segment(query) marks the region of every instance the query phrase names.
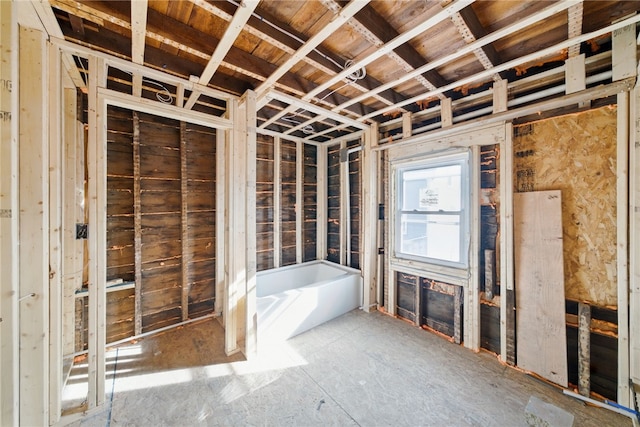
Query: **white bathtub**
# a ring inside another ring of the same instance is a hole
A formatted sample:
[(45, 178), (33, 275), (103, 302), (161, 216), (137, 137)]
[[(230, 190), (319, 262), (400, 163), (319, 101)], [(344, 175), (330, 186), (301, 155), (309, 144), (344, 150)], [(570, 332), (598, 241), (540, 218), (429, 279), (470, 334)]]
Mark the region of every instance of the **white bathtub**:
[(325, 261), (312, 261), (306, 263), (268, 270), (257, 273), (257, 322), (259, 342), (282, 341), (294, 336), (361, 306), (362, 302), (362, 279), (359, 270)]

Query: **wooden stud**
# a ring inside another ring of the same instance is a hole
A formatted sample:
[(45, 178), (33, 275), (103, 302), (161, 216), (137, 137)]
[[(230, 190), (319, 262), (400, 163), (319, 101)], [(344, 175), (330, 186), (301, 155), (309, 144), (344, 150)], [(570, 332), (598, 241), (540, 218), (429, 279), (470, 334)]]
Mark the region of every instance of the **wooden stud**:
[(76, 216), (78, 203), (77, 196), (77, 169), (80, 164), (77, 151), (78, 146), (77, 135), (77, 93), (75, 88), (64, 88), (64, 95), (64, 178), (63, 197), (64, 201), (63, 212), (63, 253), (64, 257), (63, 272), (63, 302), (62, 329), (63, 355), (69, 355), (74, 353), (75, 301), (75, 290), (81, 287), (82, 274), (81, 265), (78, 267), (78, 249), (80, 245), (76, 239), (75, 232), (76, 223), (80, 222)]
[(617, 205), (617, 271), (618, 317), (618, 384), (617, 403), (628, 407), (630, 402), (629, 380), (630, 376), (629, 357), (629, 280), (628, 249), (628, 231), (629, 225), (627, 216), (629, 199), (628, 192), (629, 130), (630, 108), (630, 97), (628, 91), (617, 94), (617, 156), (616, 161)]
[(631, 129), (630, 133), (629, 178), (630, 187), (629, 214), (630, 221), (629, 226), (629, 254), (630, 270), (629, 318), (630, 376), (635, 384), (640, 384), (640, 168), (640, 107), (640, 88), (636, 87), (632, 93), (631, 103), (630, 120)]
[(479, 265), (480, 239), (480, 164), (480, 145), (474, 145), (471, 149), (469, 162), (470, 180), (470, 247), (468, 265), (470, 276), (468, 285), (464, 293), (464, 346), (475, 351), (479, 351), (480, 347), (480, 294)]
[(585, 56), (586, 55), (583, 54), (569, 58), (565, 62), (565, 74), (566, 88), (565, 90), (567, 94), (578, 92), (586, 89), (586, 79)]
[(500, 80), (494, 82), (493, 87), (493, 112), (496, 113), (507, 111), (508, 93), (508, 80)]
[(227, 207), (225, 193), (226, 195), (226, 173), (227, 133), (221, 130), (216, 130), (216, 275), (215, 296), (214, 311), (216, 315), (223, 313), (224, 300), (226, 299), (226, 292), (225, 292), (227, 280), (225, 272), (226, 260), (226, 253), (225, 249), (228, 235), (226, 220)]
[(340, 264), (345, 265), (350, 265), (350, 220), (349, 216), (350, 209), (349, 186), (349, 166), (346, 140), (340, 143), (340, 162), (339, 166), (340, 170), (340, 217), (340, 228), (339, 232), (340, 244)]
[[(144, 55), (146, 39), (147, 14), (148, 4), (148, 0), (137, 0), (131, 3), (131, 39), (132, 43), (131, 54), (131, 59), (133, 63), (142, 65), (144, 62)], [(133, 73), (133, 96), (140, 97), (142, 93), (143, 76), (139, 73)]]
[(373, 141), (377, 139), (378, 134), (377, 125), (373, 125), (365, 135), (361, 161), (362, 169), (362, 223), (361, 230), (363, 253), (363, 260), (361, 267), (363, 278), (363, 307), (366, 312), (377, 309), (377, 284), (378, 256), (377, 252), (378, 244), (378, 201), (377, 197), (378, 169), (377, 154), (371, 150)]
[(187, 159), (187, 139), (186, 122), (180, 121), (180, 149), (181, 175), (181, 241), (182, 251), (181, 260), (182, 292), (181, 297), (182, 321), (186, 321), (189, 317), (189, 312), (188, 308), (190, 284), (189, 281), (189, 265), (191, 261), (188, 248), (189, 244), (188, 229), (188, 183), (187, 176), (188, 172)]
[(296, 221), (296, 263), (302, 263), (303, 257), (303, 228), (304, 224), (303, 220), (304, 212), (304, 202), (303, 204), (304, 196), (303, 192), (304, 190), (304, 144), (300, 142), (296, 142), (296, 201), (295, 205)]
[(248, 90), (243, 97), (244, 123), (245, 133), (244, 137), (246, 146), (245, 170), (245, 204), (246, 212), (244, 216), (246, 223), (246, 238), (245, 242), (246, 260), (246, 306), (245, 356), (248, 360), (254, 358), (257, 354), (257, 300), (256, 275), (257, 271), (256, 236), (256, 183), (257, 149), (256, 133), (252, 129), (257, 121), (256, 100), (256, 93)]
[(17, 297), (19, 302), (20, 353), (19, 357), (20, 387), (20, 409), (19, 420), (21, 425), (49, 425), (49, 288), (49, 212), (48, 173), (49, 163), (47, 81), (47, 52), (44, 34), (39, 31), (21, 27), (19, 64), (21, 77), (19, 88), (20, 107), (19, 184), (20, 198), (19, 220), (20, 224), (19, 267), (20, 283)]
[(403, 138), (407, 138), (411, 137), (412, 133), (412, 113), (410, 112), (404, 112), (402, 115), (402, 126)]
[(317, 259), (324, 260), (327, 256), (327, 176), (328, 172), (327, 165), (327, 158), (328, 154), (326, 145), (322, 145), (317, 147), (317, 215), (316, 219), (317, 223), (316, 242), (317, 251), (316, 255)]
[(62, 390), (63, 386), (62, 359), (63, 354), (62, 349), (62, 276), (63, 272), (62, 253), (62, 167), (62, 112), (61, 103), (62, 97), (61, 58), (59, 49), (48, 43), (49, 57), (48, 69), (49, 87), (48, 95), (49, 105), (48, 111), (49, 115), (49, 215), (48, 233), (49, 257), (49, 379), (49, 423), (53, 425), (59, 421), (62, 409)]
[(444, 128), (449, 127), (453, 125), (452, 104), (451, 98), (444, 98), (440, 100), (441, 106), (441, 126)]
[[(230, 355), (239, 351), (238, 344), (238, 281), (237, 273), (238, 265), (244, 265), (244, 251), (235, 250), (239, 229), (236, 225), (238, 221), (238, 214), (235, 191), (242, 191), (242, 183), (236, 182), (237, 166), (234, 161), (238, 151), (243, 144), (238, 143), (239, 134), (235, 126), (232, 131), (228, 131), (228, 138), (226, 162), (226, 176), (225, 180), (226, 186), (226, 218), (225, 227), (227, 240), (225, 257), (227, 261), (225, 297), (223, 303), (224, 311), (223, 311), (225, 330), (225, 354)], [(239, 121), (237, 101), (230, 101), (228, 106), (229, 120), (234, 124)]]
[(512, 139), (513, 129), (511, 123), (506, 123), (504, 139), (500, 144), (499, 169), (500, 178), (499, 189), (501, 197), (499, 208), (499, 214), (500, 228), (499, 232), (500, 258), (500, 293), (501, 297), (500, 314), (500, 328), (501, 346), (500, 357), (503, 362), (507, 362), (509, 358), (507, 345), (508, 331), (513, 329), (513, 313), (508, 303), (508, 292), (512, 292), (514, 288), (513, 283), (514, 278), (513, 265), (513, 190), (513, 152)]
[(0, 86), (0, 110), (11, 113), (11, 120), (0, 122), (0, 173), (2, 177), (0, 181), (0, 293), (5, 296), (13, 296), (0, 298), (0, 309), (2, 320), (0, 324), (0, 370), (2, 377), (0, 384), (0, 425), (19, 425), (19, 383), (20, 379), (19, 358), (19, 277), (20, 268), (19, 259), (19, 186), (18, 173), (19, 169), (18, 120), (18, 88), (20, 83), (18, 69), (19, 36), (16, 15), (16, 4), (12, 2), (0, 2), (0, 44), (4, 47), (0, 52), (0, 78), (5, 83)]
[(135, 280), (134, 303), (134, 333), (136, 336), (142, 334), (142, 218), (141, 195), (141, 174), (140, 170), (141, 166), (140, 145), (140, 127), (139, 112), (133, 111), (133, 179), (134, 223), (134, 274)]
[(591, 307), (587, 304), (579, 301), (578, 306), (578, 388), (581, 395), (589, 397), (590, 395), (590, 337), (591, 315)]
[(612, 37), (612, 70), (613, 74), (612, 79), (614, 81), (636, 76), (637, 72), (636, 47), (636, 34), (635, 30), (636, 26), (634, 21), (634, 23), (614, 30)]
[(273, 209), (274, 227), (273, 231), (274, 235), (274, 268), (280, 267), (281, 263), (281, 244), (282, 240), (281, 229), (281, 154), (281, 139), (278, 137), (274, 137), (274, 186), (273, 190), (274, 194), (274, 204)]

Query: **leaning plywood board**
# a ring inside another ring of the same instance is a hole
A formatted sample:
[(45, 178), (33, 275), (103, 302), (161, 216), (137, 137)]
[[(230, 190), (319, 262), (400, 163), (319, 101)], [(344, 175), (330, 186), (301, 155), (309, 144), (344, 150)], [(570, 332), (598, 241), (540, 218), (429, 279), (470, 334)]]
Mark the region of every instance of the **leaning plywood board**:
[(514, 194), (514, 239), (517, 345), (517, 366), (536, 373), (549, 380), (566, 387), (568, 381), (566, 347), (565, 312), (561, 206), (561, 195), (559, 190), (549, 191), (518, 193)]

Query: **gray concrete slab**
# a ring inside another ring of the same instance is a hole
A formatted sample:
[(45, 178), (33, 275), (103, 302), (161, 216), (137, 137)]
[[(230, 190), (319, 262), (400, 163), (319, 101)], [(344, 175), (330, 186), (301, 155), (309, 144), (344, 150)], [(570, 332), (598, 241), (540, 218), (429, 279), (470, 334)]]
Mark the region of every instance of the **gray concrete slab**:
[(356, 310), (313, 329), (282, 344), (270, 347), (262, 346), (257, 360), (245, 361), (240, 354), (227, 358), (223, 352), (223, 330), (216, 320), (206, 320), (122, 346), (109, 352), (111, 374), (107, 383), (108, 403), (104, 411), (73, 424), (81, 426), (144, 426), (243, 425), (286, 426), (338, 425), (383, 426), (526, 426), (525, 408), (531, 398), (549, 403), (574, 416), (576, 426), (606, 427), (632, 425), (628, 418), (600, 408), (591, 407), (562, 394), (561, 390), (499, 363), (495, 355), (483, 352), (477, 354), (414, 326), (380, 313), (367, 314)]

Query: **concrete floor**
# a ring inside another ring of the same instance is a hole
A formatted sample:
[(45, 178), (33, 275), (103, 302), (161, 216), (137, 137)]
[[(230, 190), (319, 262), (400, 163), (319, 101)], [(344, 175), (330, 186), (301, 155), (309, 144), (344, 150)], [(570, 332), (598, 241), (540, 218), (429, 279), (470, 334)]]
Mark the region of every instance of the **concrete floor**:
[(404, 322), (379, 313), (367, 314), (356, 310), (272, 348), (261, 347), (261, 354), (255, 361), (245, 362), (240, 354), (227, 358), (223, 352), (223, 332), (217, 320), (209, 319), (122, 346), (108, 353), (107, 403), (103, 410), (72, 424), (82, 426), (129, 426), (258, 425), (281, 426), (289, 425), (434, 426), (525, 426), (524, 410), (532, 395), (567, 411), (575, 416), (574, 426), (632, 426), (630, 419), (601, 408), (589, 407), (547, 384), (499, 363), (494, 355), (483, 352), (477, 354)]

